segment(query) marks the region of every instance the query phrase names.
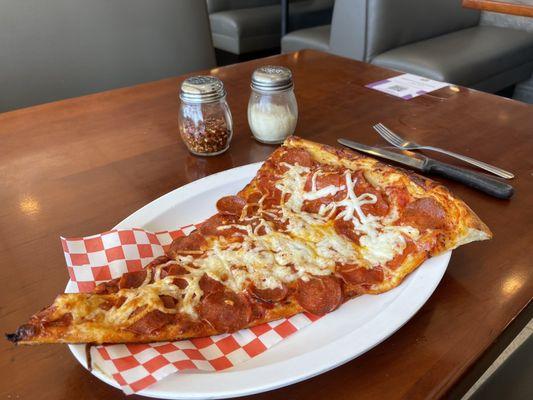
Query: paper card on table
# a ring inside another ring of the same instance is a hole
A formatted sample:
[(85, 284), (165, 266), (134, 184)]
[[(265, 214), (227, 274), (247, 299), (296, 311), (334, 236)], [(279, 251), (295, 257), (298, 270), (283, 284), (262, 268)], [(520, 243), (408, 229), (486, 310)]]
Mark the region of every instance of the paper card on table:
[(366, 85), (366, 87), (392, 95), (407, 100), (414, 98), (421, 95), (450, 85), (449, 83), (437, 81), (411, 74), (403, 74), (401, 75), (383, 80)]

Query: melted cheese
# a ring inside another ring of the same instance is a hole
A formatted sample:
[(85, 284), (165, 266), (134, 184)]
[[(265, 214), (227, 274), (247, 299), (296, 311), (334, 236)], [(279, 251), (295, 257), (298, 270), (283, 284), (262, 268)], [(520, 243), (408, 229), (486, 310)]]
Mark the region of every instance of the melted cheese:
[[(312, 174), (310, 191), (305, 191), (305, 185), (310, 173), (310, 168), (282, 163), (287, 169), (274, 186), (281, 191), (281, 198), (287, 200), (272, 210), (265, 210), (263, 206), (265, 195), (257, 203), (259, 210), (253, 217), (247, 217), (247, 206), (241, 215), (242, 224), (219, 226), (219, 230), (238, 228), (241, 232), (234, 234), (242, 237), (242, 242), (231, 242), (223, 237), (209, 238), (209, 248), (201, 257), (177, 256), (176, 262), (189, 272), (180, 278), (185, 279), (188, 285), (183, 290), (172, 284), (173, 276), (160, 279), (162, 266), (156, 267), (154, 271), (155, 282), (150, 284), (149, 275), (140, 288), (120, 290), (119, 295), (127, 298), (118, 310), (116, 306), (104, 312), (96, 305), (91, 306), (93, 318), (104, 318), (108, 323), (121, 324), (129, 320), (133, 311), (143, 306), (152, 310), (157, 309), (167, 313), (181, 311), (196, 317), (196, 308), (203, 294), (199, 284), (201, 277), (205, 274), (237, 292), (246, 289), (250, 283), (261, 289), (272, 289), (299, 279), (308, 280), (311, 275), (329, 275), (335, 272), (336, 263), (355, 264), (367, 268), (385, 264), (406, 248), (406, 236), (415, 239), (419, 234), (415, 228), (390, 225), (391, 214), (383, 218), (372, 215), (365, 215), (362, 208), (365, 204), (375, 204), (378, 198), (372, 193), (355, 194), (356, 181), (349, 170), (344, 171), (344, 183), (339, 186), (330, 185), (318, 190), (315, 180), (323, 173), (320, 169)], [(334, 230), (333, 215), (345, 221), (351, 221), (360, 237), (359, 246)], [(346, 191), (345, 199), (321, 205), (318, 214), (302, 211), (303, 201), (319, 199)], [(179, 301), (179, 306), (172, 310), (166, 309), (158, 296), (163, 294), (171, 296)], [(287, 224), (286, 232), (278, 232), (270, 222), (260, 216), (269, 216)], [(88, 310), (72, 309), (74, 319), (88, 314)], [(245, 223), (255, 219), (255, 227)]]
[[(108, 296), (97, 296), (89, 294), (79, 294), (85, 298), (81, 302), (78, 297), (74, 297), (65, 295), (56, 297), (54, 305), (63, 311), (71, 313), (74, 321), (79, 322), (91, 321), (115, 326), (128, 325), (143, 317), (148, 311), (155, 310), (159, 310), (165, 313), (175, 313), (179, 310), (171, 308), (166, 308), (159, 297), (161, 295), (167, 295), (179, 300), (183, 294), (180, 288), (172, 283), (174, 277), (170, 276), (158, 280), (150, 284), (146, 282), (140, 287), (132, 289), (121, 289), (118, 293), (118, 298), (123, 297), (125, 298), (124, 302), (118, 307), (114, 306), (107, 310), (100, 307), (108, 301), (116, 298), (112, 295)], [(133, 311), (145, 306), (146, 311), (132, 317)]]
[[(209, 251), (203, 256), (196, 259), (183, 260), (198, 274), (206, 274), (235, 291), (242, 291), (251, 283), (262, 289), (279, 287), (283, 283), (289, 283), (299, 279), (307, 280), (310, 275), (328, 275), (334, 273), (336, 263), (353, 264), (369, 267), (386, 263), (402, 252), (406, 246), (405, 235), (415, 237), (419, 234), (413, 227), (384, 226), (380, 217), (363, 214), (362, 205), (375, 203), (378, 199), (374, 194), (366, 193), (356, 196), (354, 189), (357, 182), (353, 180), (351, 171), (345, 170), (345, 183), (338, 187), (331, 185), (317, 190), (316, 179), (323, 171), (315, 171), (311, 179), (311, 191), (304, 190), (310, 171), (307, 167), (282, 163), (287, 169), (274, 186), (281, 191), (281, 198), (288, 200), (276, 207), (275, 213), (263, 209), (264, 196), (258, 201), (259, 211), (252, 217), (245, 217), (245, 211), (241, 216), (241, 220), (248, 221), (262, 214), (287, 223), (287, 232), (277, 232), (270, 222), (261, 218), (253, 230), (250, 225), (236, 224), (220, 227), (220, 229), (237, 228), (247, 233), (242, 235), (243, 243), (229, 243), (223, 238), (212, 239)], [(330, 217), (338, 211), (336, 218), (352, 222), (361, 236), (359, 246), (336, 232)], [(340, 201), (323, 204), (318, 215), (302, 211), (304, 200), (315, 200), (346, 190), (346, 197)], [(186, 312), (194, 315), (194, 307), (202, 295), (194, 281), (185, 289), (186, 293), (193, 292), (193, 296), (185, 296), (183, 307)]]

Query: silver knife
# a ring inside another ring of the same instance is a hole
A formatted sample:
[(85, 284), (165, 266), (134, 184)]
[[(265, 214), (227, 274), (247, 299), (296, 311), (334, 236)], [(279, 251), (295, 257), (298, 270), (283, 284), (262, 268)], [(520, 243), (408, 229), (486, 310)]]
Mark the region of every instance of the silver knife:
[(401, 153), (391, 151), (377, 147), (368, 146), (351, 140), (341, 138), (337, 141), (343, 145), (356, 150), (378, 157), (388, 159), (415, 169), (424, 173), (429, 173), (455, 180), (492, 196), (502, 199), (508, 199), (514, 194), (514, 188), (508, 184), (486, 175), (438, 161), (422, 155), (417, 155), (417, 157), (411, 157)]

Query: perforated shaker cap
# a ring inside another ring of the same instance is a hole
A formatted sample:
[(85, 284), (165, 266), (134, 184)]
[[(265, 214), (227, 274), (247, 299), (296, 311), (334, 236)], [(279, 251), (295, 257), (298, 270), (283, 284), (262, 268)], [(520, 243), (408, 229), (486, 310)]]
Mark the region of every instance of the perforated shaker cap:
[(223, 98), (226, 94), (224, 86), (221, 80), (213, 76), (195, 76), (186, 79), (181, 86), (180, 95), (180, 99), (187, 102), (198, 103), (206, 103), (215, 101)]
[(267, 65), (256, 69), (253, 73), (251, 87), (254, 89), (262, 91), (282, 91), (290, 88), (293, 86), (292, 73), (290, 69), (280, 66)]

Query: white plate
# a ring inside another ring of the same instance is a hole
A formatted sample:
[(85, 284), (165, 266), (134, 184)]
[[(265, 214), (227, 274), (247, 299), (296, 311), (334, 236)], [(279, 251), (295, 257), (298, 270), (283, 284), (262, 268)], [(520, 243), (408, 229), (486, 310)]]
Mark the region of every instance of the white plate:
[[(387, 338), (407, 322), (429, 298), (439, 283), (447, 266), (452, 253), (447, 253), (428, 260), (398, 287), (381, 295), (366, 295), (350, 300), (338, 309), (291, 336), (272, 348), (249, 361), (227, 370), (217, 373), (185, 372), (171, 375), (139, 393), (145, 396), (170, 399), (208, 399), (241, 396), (271, 390), (304, 380), (329, 370), (349, 361), (369, 350)], [(188, 184), (165, 195), (145, 206), (118, 224), (115, 228), (128, 228), (139, 227), (153, 231), (168, 230), (200, 221), (214, 213), (216, 200), (222, 196), (235, 193), (245, 186), (255, 175), (261, 163), (256, 163), (218, 173)], [(87, 366), (84, 345), (70, 345), (70, 350), (82, 365)], [(120, 387), (113, 379), (95, 369), (91, 372), (101, 380), (115, 387)]]

